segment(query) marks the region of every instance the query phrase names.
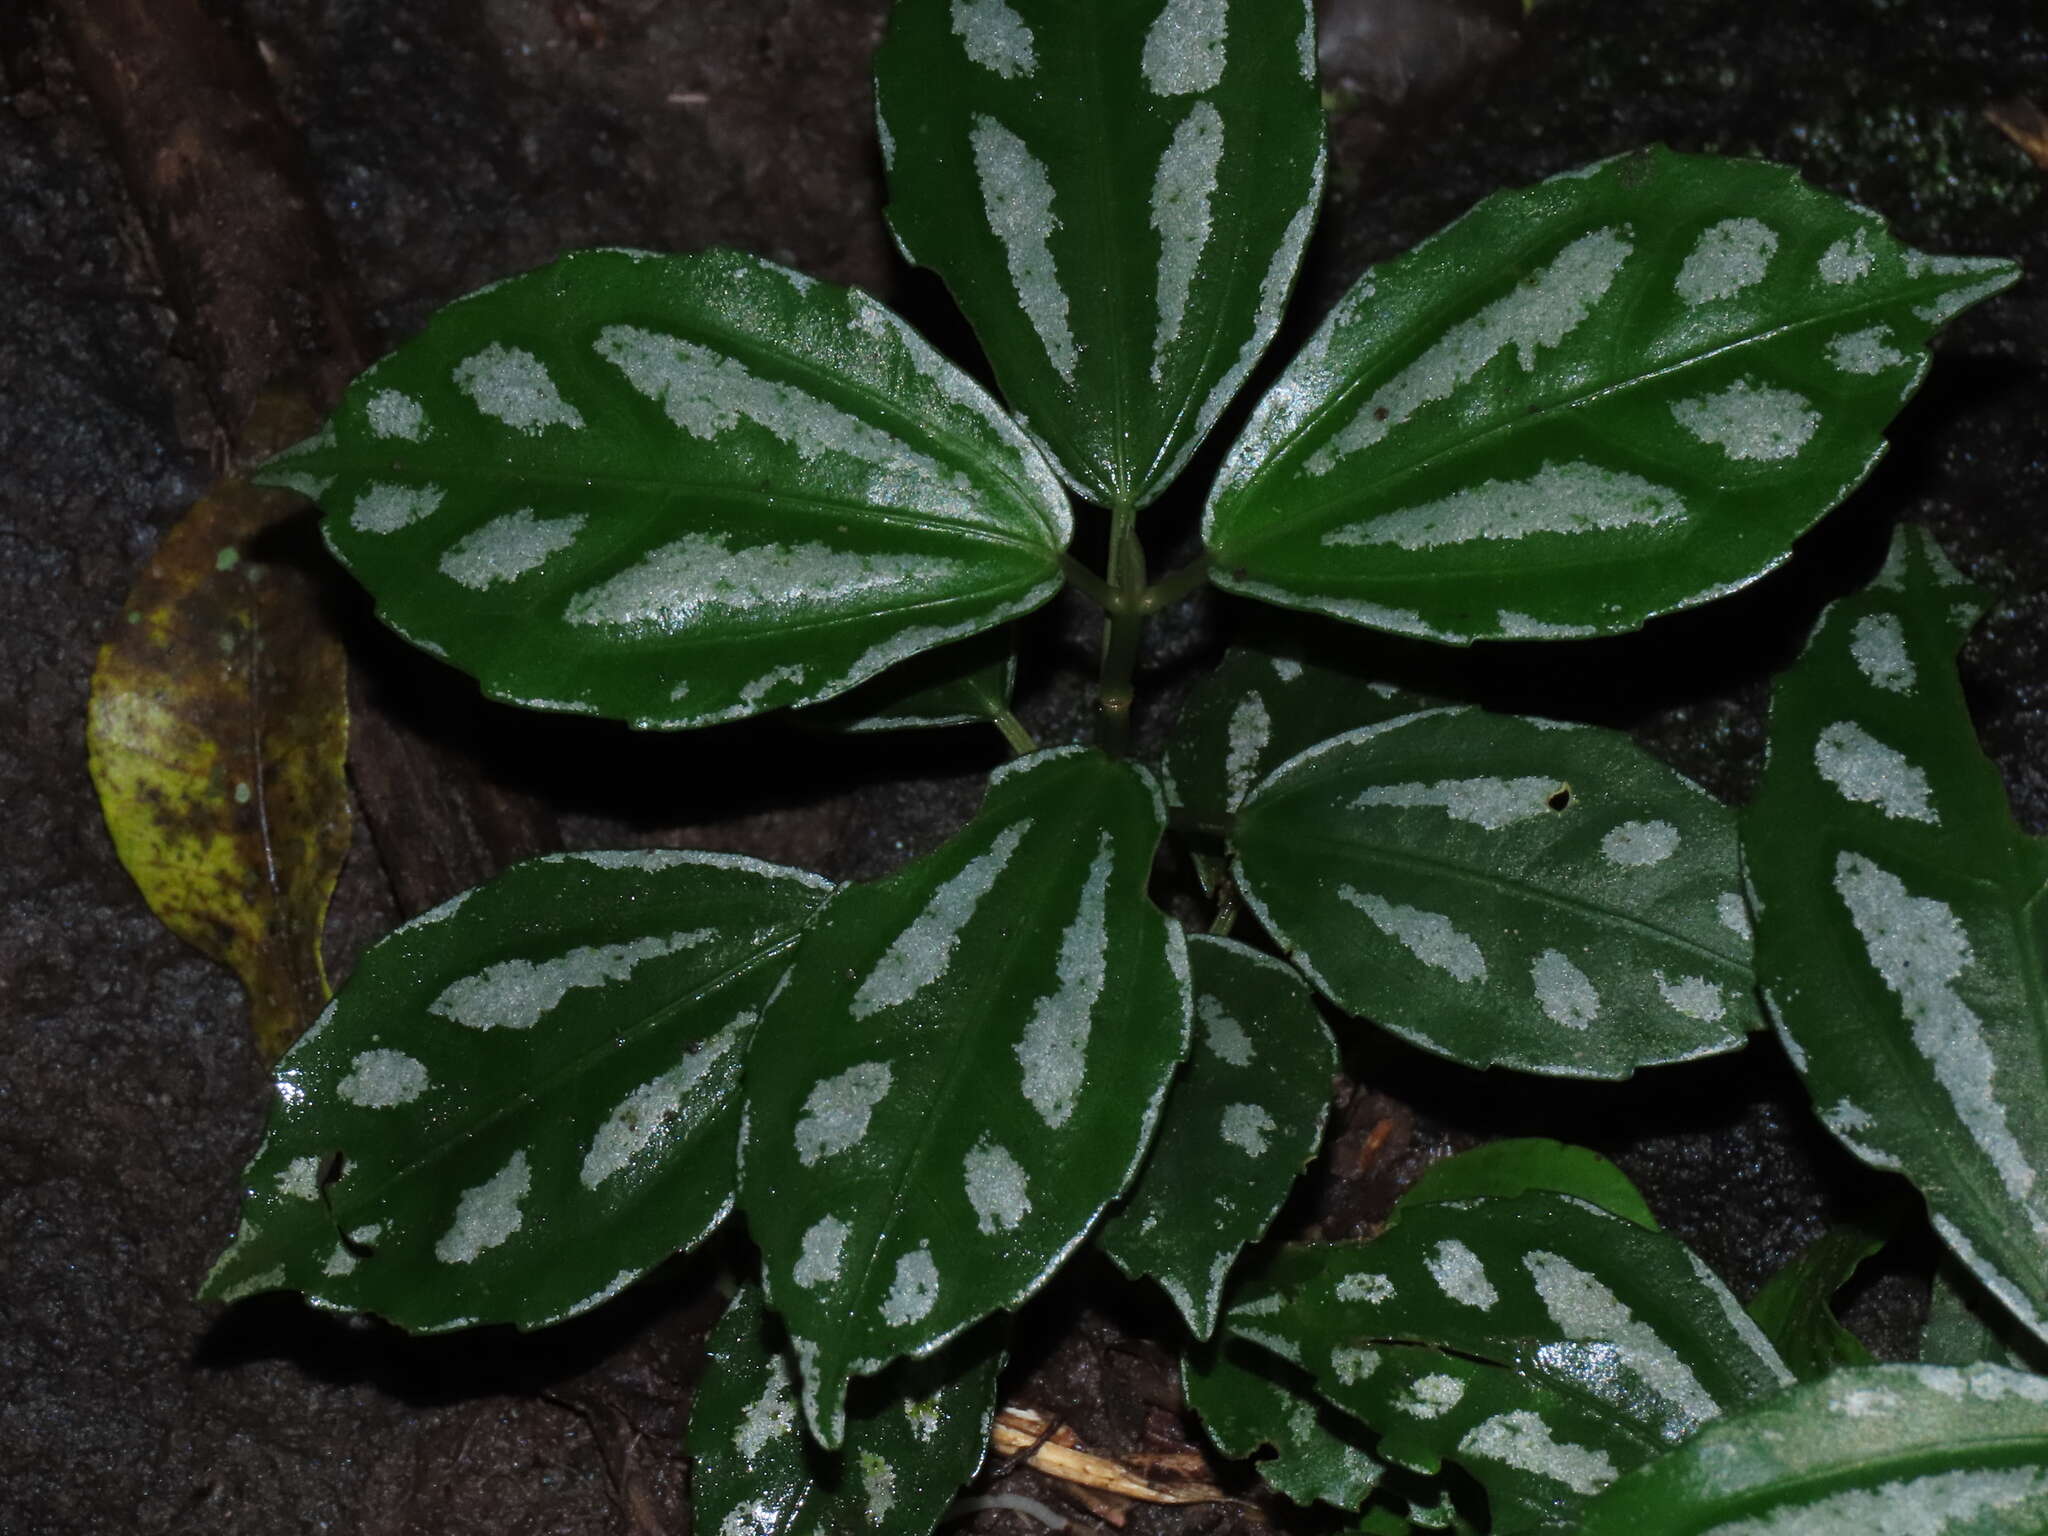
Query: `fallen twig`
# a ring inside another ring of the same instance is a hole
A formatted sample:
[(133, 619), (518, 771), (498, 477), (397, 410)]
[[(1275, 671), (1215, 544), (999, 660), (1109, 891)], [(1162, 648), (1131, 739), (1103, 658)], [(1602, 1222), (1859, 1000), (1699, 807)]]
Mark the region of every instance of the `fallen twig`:
[[(1086, 1488), (1152, 1503), (1177, 1505), (1228, 1501), (1229, 1496), (1212, 1484), (1192, 1478), (1158, 1482), (1142, 1474), (1132, 1463), (1082, 1450), (1073, 1434), (1036, 1411), (1012, 1406), (998, 1413), (991, 1433), (992, 1444), (1004, 1456), (1021, 1455), (1024, 1462), (1051, 1477)], [(1201, 1463), (1197, 1456), (1150, 1456), (1143, 1459), (1153, 1470), (1192, 1471)]]
[(2030, 100), (2016, 98), (1994, 103), (1985, 109), (1985, 117), (2031, 157), (2040, 168), (2048, 171), (2048, 116)]

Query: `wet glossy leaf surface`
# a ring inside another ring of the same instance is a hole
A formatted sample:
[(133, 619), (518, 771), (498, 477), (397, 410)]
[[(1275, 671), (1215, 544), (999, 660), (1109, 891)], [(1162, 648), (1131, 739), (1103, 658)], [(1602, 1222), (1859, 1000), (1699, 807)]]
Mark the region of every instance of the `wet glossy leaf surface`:
[(807, 936), (749, 1060), (742, 1206), (762, 1253), (766, 1291), (788, 1326), (803, 1373), (805, 1413), (823, 1443), (839, 1442), (846, 1383), (903, 1356), (921, 1355), (991, 1312), (1014, 1305), (1037, 1289), (1130, 1180), (1151, 1139), (1168, 1085), (1186, 1050), (1192, 1006), (1184, 941), (1145, 896), (1164, 808), (1148, 775), (1093, 751), (1066, 748), (1017, 760), (994, 775), (983, 811), (949, 843), (885, 881), (840, 891)]
[(1586, 1148), (1541, 1138), (1513, 1138), (1485, 1144), (1429, 1164), (1396, 1204), (1395, 1220), (1403, 1210), (1420, 1205), (1495, 1196), (1514, 1196), (1536, 1191), (1571, 1195), (1654, 1232), (1660, 1228), (1638, 1189), (1613, 1162)]
[(1379, 628), (1455, 642), (1615, 633), (1740, 587), (1783, 560), (1793, 540), (1861, 480), (1882, 451), (1881, 431), (1926, 371), (1925, 340), (1953, 314), (2017, 280), (2011, 262), (1927, 256), (1899, 245), (1874, 215), (1761, 162), (1682, 156), (1655, 147), (1487, 200), (1434, 239), (1363, 277), (1260, 405), (1216, 483), (1204, 529), (1221, 587)]
[(360, 377), (324, 433), (265, 467), (265, 476), (322, 502), (329, 542), (401, 634), (475, 674), (491, 695), (532, 707), (601, 714), (652, 727), (701, 724), (833, 696), (924, 650), (982, 631), (1040, 604), (1059, 587), (1058, 557), (1072, 532), (1066, 498), (1044, 458), (982, 390), (865, 293), (820, 283), (754, 257), (714, 249), (685, 256), (590, 250), (476, 293), (439, 312), (424, 333)]
[(1258, 780), (1300, 752), (1335, 735), (1431, 707), (1441, 701), (1314, 664), (1240, 648), (1227, 652), (1219, 666), (1192, 691), (1177, 721), (1162, 764), (1170, 800), (1211, 826), (1225, 826)]
[(1229, 1269), (1245, 1246), (1261, 1237), (1320, 1142), (1338, 1061), (1335, 1043), (1299, 973), (1257, 951), (1227, 939), (1198, 934), (1187, 941), (1195, 996), (1195, 1040), (1186, 1066), (1170, 1092), (1155, 1144), (1123, 1207), (1102, 1226), (1098, 1242), (1127, 1275), (1156, 1277), (1198, 1338), (1212, 1333)]
[(824, 703), (807, 708), (797, 718), (800, 723), (857, 732), (996, 722), (1008, 713), (1016, 672), (1015, 636), (1007, 627), (913, 657), (875, 678)]
[(399, 928), (367, 952), (328, 1014), (281, 1062), (270, 1128), (248, 1171), (240, 1234), (209, 1277), (203, 1294), (223, 1300), (286, 1287), (327, 1308), (375, 1312), (412, 1331), (438, 1331), (486, 1321), (538, 1327), (597, 1305), (656, 1263), (703, 1238), (731, 1209), (736, 1182), (740, 1068), (764, 1005), (785, 970), (794, 940), (831, 888), (818, 877), (724, 854), (637, 851), (557, 855), (530, 861)]
[(1259, 784), (1243, 805), (1233, 833), (1240, 887), (1262, 921), (1329, 998), (1414, 1043), (1472, 1066), (1504, 1065), (1557, 1075), (1621, 1078), (1640, 1067), (1733, 1049), (1757, 1023), (1732, 813), (1616, 732), (1457, 708), (1424, 712), (1345, 734), (1297, 756)]
[(1317, 1397), (1311, 1388), (1285, 1380), (1288, 1369), (1264, 1351), (1238, 1341), (1217, 1341), (1185, 1359), (1182, 1375), (1189, 1404), (1218, 1448), (1231, 1457), (1249, 1458), (1268, 1448), (1274, 1453), (1255, 1463), (1262, 1480), (1302, 1507), (1319, 1502), (1344, 1510), (1359, 1510), (1381, 1482), (1385, 1469), (1369, 1454), (1370, 1432)]
[(91, 771), (115, 848), (155, 913), (170, 929), (237, 973), (249, 993), (252, 1029), (267, 1061), (278, 1057), (328, 1001), (320, 932), (351, 833), (345, 769), (348, 732), (346, 660), (307, 581), (288, 566), (258, 559), (253, 549), (273, 543), (293, 509), (289, 498), (230, 480), (200, 502), (165, 536), (129, 597), (113, 636), (102, 646), (93, 680), (86, 735)]
[(1984, 605), (1923, 532), (1902, 528), (1877, 582), (1827, 609), (1801, 661), (1779, 680), (1772, 702), (1770, 766), (1744, 824), (1746, 864), (1759, 912), (1759, 970), (1778, 1022), (1825, 1124), (1867, 1163), (1903, 1171), (1923, 1193), (1942, 1239), (2033, 1331), (2048, 1337), (2048, 1199), (2036, 1183), (2048, 1159), (2048, 853), (2012, 823), (1999, 773), (1977, 747), (1953, 657)]
[(1584, 1498), (1720, 1414), (1792, 1379), (1730, 1293), (1695, 1255), (1675, 1240), (1565, 1196), (1533, 1195), (1418, 1206), (1370, 1243), (1306, 1244), (1284, 1250), (1236, 1295), (1222, 1322), (1226, 1335), (1261, 1346), (1310, 1374), (1319, 1393), (1379, 1434), (1379, 1457), (1427, 1473), (1453, 1460), (1486, 1485), (1499, 1529), (1568, 1528)]
[(797, 1375), (758, 1288), (749, 1286), (737, 1294), (709, 1340), (707, 1368), (693, 1404), (687, 1442), (692, 1459), (692, 1516), (696, 1529), (748, 1536), (926, 1536), (982, 1460), (993, 1415), (1001, 1352), (992, 1333), (976, 1332), (930, 1360), (907, 1363), (856, 1388), (849, 1410), (844, 1449), (825, 1452), (804, 1431), (797, 1407)]
[(1320, 198), (1324, 151), (1309, 0), (1174, 0), (1078, 5), (1069, 0), (904, 0), (876, 60), (878, 111), (895, 234), (911, 260), (939, 272), (970, 319), (1009, 400), (1090, 500), (1142, 507), (1176, 476), (1272, 338)]
[(2016, 1536), (2048, 1527), (2048, 1380), (1995, 1367), (1881, 1366), (1838, 1372), (1715, 1422), (1669, 1455), (1624, 1477), (1590, 1506), (1580, 1536), (1697, 1536), (1706, 1532), (1796, 1532), (1803, 1536), (1873, 1536), (1880, 1531), (1942, 1532), (1949, 1536)]

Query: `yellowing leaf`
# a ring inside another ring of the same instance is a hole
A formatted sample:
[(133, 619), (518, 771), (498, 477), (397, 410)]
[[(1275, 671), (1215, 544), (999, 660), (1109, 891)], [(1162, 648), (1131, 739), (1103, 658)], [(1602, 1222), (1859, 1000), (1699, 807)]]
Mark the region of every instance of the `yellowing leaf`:
[(325, 1004), (328, 992), (320, 951), (321, 926), (348, 842), (346, 660), (305, 580), (287, 567), (253, 558), (249, 550), (295, 505), (292, 498), (229, 480), (196, 505), (164, 538), (98, 658), (89, 705), (88, 742), (91, 772), (116, 850), (154, 912), (177, 934), (238, 973), (250, 995), (252, 1027), (266, 1059), (275, 1059)]

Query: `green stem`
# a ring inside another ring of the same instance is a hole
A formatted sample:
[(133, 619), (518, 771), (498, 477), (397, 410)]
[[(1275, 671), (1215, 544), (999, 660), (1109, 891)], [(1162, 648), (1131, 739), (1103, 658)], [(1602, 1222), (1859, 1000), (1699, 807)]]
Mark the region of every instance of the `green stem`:
[(1002, 734), (1015, 756), (1027, 755), (1038, 750), (1038, 742), (1007, 707), (1002, 707), (994, 717), (992, 722)]
[(1240, 910), (1237, 886), (1227, 875), (1222, 882), (1216, 908), (1208, 932), (1214, 936), (1227, 937), (1234, 926)]
[(1210, 556), (1205, 553), (1186, 566), (1169, 574), (1143, 591), (1140, 599), (1145, 613), (1154, 614), (1161, 612), (1179, 602), (1209, 580)]
[(1107, 577), (1108, 600), (1098, 693), (1099, 709), (1099, 744), (1112, 755), (1126, 756), (1130, 745), (1134, 674), (1138, 649), (1148, 611), (1144, 603), (1146, 580), (1144, 552), (1135, 532), (1135, 513), (1127, 507), (1113, 508)]
[(1100, 608), (1107, 611), (1113, 606), (1115, 599), (1110, 587), (1094, 572), (1068, 552), (1063, 552), (1060, 558), (1067, 580)]

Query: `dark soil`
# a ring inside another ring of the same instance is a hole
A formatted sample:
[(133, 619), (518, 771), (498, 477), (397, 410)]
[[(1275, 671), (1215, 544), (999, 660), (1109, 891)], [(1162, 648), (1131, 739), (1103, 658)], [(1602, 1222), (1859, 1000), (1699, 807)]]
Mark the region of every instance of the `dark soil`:
[[(12, 1535), (680, 1531), (688, 1518), (680, 1434), (718, 1255), (678, 1262), (588, 1318), (531, 1339), (493, 1330), (420, 1342), (271, 1297), (225, 1311), (190, 1298), (234, 1224), (237, 1173), (260, 1133), (267, 1091), (234, 982), (156, 925), (111, 852), (83, 769), (82, 722), (94, 652), (153, 543), (242, 443), (232, 370), (166, 242), (208, 240), (206, 217), (167, 226), (133, 179), (163, 145), (133, 144), (93, 80), (85, 0), (14, 0), (0, 20), (0, 722), (0, 799), (13, 852), (0, 870), (0, 1528)], [(350, 320), (374, 351), (408, 336), (440, 302), (579, 245), (742, 246), (883, 295), (948, 345), (971, 346), (934, 283), (904, 271), (886, 241), (865, 71), (885, 0), (498, 0), (408, 7), (352, 0), (215, 0), (196, 9), (250, 59), (283, 120), (255, 149), (298, 177), (336, 246)], [(1294, 340), (1360, 269), (1438, 228), (1483, 194), (1645, 142), (1772, 157), (1876, 208), (1916, 245), (2048, 264), (2048, 175), (1984, 119), (1987, 104), (2048, 88), (2048, 31), (2037, 0), (1545, 1), (1525, 22), (1518, 0), (1330, 0), (1324, 54), (1333, 111), (1333, 196), (1313, 252)], [(1895, 519), (1927, 524), (1997, 603), (1965, 659), (1983, 733), (2031, 830), (2048, 830), (2048, 301), (2036, 280), (1957, 323), (1876, 476), (1778, 572), (1742, 596), (1620, 643), (1493, 649), (1490, 699), (1630, 727), (1666, 758), (1732, 797), (1754, 782), (1766, 685), (1826, 601), (1868, 577)], [(1806, 1241), (1883, 1190), (1818, 1132), (1775, 1044), (1616, 1088), (1552, 1088), (1445, 1068), (1357, 1032), (1326, 1161), (1295, 1215), (1331, 1234), (1365, 1230), (1427, 1158), (1489, 1134), (1540, 1132), (1605, 1146), (1643, 1183), (1658, 1214), (1746, 1295)], [(864, 879), (932, 847), (971, 813), (996, 740), (865, 741), (836, 750), (841, 789), (816, 797), (818, 747), (760, 725), (665, 739), (445, 704), (467, 686), (364, 636), (359, 667), (383, 710), (492, 782), (552, 809), (565, 842), (723, 847)], [(1060, 1284), (1027, 1319), (1014, 1391), (1113, 1452), (1185, 1444), (1170, 1359), (1134, 1337), (1161, 1315), (1093, 1274)], [(360, 832), (329, 935), (334, 967), (433, 891)], [(1037, 624), (1056, 660), (1027, 675), (1023, 711), (1046, 740), (1078, 730), (1077, 614), (1058, 609)], [(1155, 736), (1193, 667), (1244, 614), (1201, 602), (1161, 626), (1151, 659)], [(1859, 1296), (1851, 1316), (1881, 1354), (1911, 1350), (1929, 1255), (1906, 1250)], [(1130, 1513), (1134, 1530), (1207, 1531), (1241, 1518), (1218, 1508)], [(1332, 632), (1323, 643), (1397, 673), (1429, 660)], [(216, 82), (193, 80), (184, 106), (202, 113)]]

